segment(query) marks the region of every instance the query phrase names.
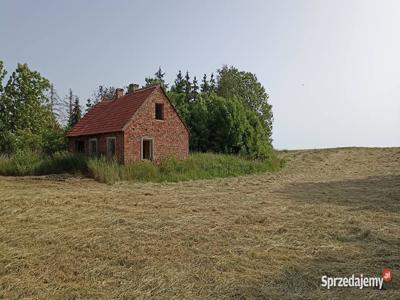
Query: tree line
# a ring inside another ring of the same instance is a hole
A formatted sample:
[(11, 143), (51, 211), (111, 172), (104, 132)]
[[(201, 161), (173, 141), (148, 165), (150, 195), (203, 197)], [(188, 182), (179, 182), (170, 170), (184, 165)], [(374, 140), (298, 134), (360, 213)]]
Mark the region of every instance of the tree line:
[[(264, 88), (255, 75), (249, 72), (241, 71), (234, 67), (224, 66), (215, 73), (203, 74), (200, 84), (195, 76), (191, 77), (189, 72), (178, 72), (171, 87), (165, 81), (165, 74), (160, 67), (153, 77), (145, 78), (145, 86), (160, 85), (165, 89), (172, 102), (190, 130), (190, 150), (200, 152), (214, 152), (240, 154), (257, 158), (267, 158), (272, 152), (271, 140), (273, 116), (271, 106), (268, 102), (269, 97)], [(49, 80), (41, 76), (39, 72), (30, 70), (27, 64), (19, 64), (6, 81), (7, 72), (2, 61), (0, 61), (0, 153), (10, 153), (26, 150), (44, 152), (49, 154), (67, 149), (67, 133), (94, 105), (106, 98), (111, 100), (115, 95), (115, 87), (100, 85), (86, 101), (85, 108), (81, 107), (79, 97), (70, 89), (66, 96), (60, 97)]]
[(272, 125), (273, 119), (272, 108), (268, 101), (269, 97), (264, 88), (255, 75), (249, 72), (241, 71), (234, 67), (224, 66), (216, 72), (216, 76), (212, 73), (208, 76), (204, 73), (200, 85), (195, 75), (192, 80), (187, 70), (184, 76), (180, 70), (177, 74), (174, 83), (170, 88), (164, 81), (164, 74), (160, 67), (153, 78), (146, 78), (146, 85), (161, 84), (167, 91), (169, 97), (180, 114), (190, 129), (190, 147), (192, 151), (204, 152), (208, 151), (224, 153), (241, 154), (257, 158), (264, 158), (271, 155), (272, 147)]

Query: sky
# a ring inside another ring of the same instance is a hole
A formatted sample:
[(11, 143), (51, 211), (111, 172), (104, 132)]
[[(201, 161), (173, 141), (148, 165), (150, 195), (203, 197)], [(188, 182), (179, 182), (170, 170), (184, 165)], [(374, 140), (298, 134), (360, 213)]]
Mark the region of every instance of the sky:
[(400, 1), (336, 0), (315, 1), (309, 0), (283, 0), (271, 1), (241, 0), (123, 1), (1, 0), (0, 5), (0, 55), (10, 74), (18, 62), (26, 63), (51, 81), (60, 96), (66, 95), (70, 87), (80, 98), (83, 105), (99, 84), (123, 87), (131, 83), (144, 84), (144, 78), (153, 75), (160, 65), (165, 72), (167, 82), (172, 83), (178, 70), (186, 71), (200, 79), (204, 73), (215, 72), (225, 64), (255, 73), (268, 92), (274, 113), (273, 146), (279, 149), (293, 149), (359, 146), (373, 147), (400, 146)]

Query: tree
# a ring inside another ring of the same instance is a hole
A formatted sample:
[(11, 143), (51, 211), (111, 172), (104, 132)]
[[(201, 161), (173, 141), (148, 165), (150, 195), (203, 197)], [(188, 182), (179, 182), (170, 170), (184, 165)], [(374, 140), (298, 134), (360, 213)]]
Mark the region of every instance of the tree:
[(116, 89), (115, 87), (111, 86), (106, 87), (108, 86), (99, 85), (92, 94), (91, 101), (92, 106), (95, 105), (105, 99), (109, 99), (110, 100), (114, 98), (115, 97)]
[(56, 99), (57, 96), (55, 91), (54, 86), (53, 84), (50, 84), (50, 97), (49, 95), (50, 103), (50, 107), (52, 112), (54, 113), (54, 107), (57, 100)]
[(185, 86), (185, 82), (183, 77), (182, 74), (181, 70), (180, 69), (175, 80), (174, 84), (171, 88), (172, 93), (173, 92), (180, 93), (184, 93)]
[(7, 71), (5, 69), (3, 61), (0, 60), (0, 96), (1, 96), (4, 90), (3, 83), (3, 81), (7, 73)]
[(207, 76), (205, 73), (202, 80), (201, 88), (201, 92), (204, 93), (208, 93), (209, 91), (209, 82), (207, 80)]
[(158, 70), (154, 75), (157, 77), (155, 78), (161, 81), (164, 81), (164, 76), (165, 74), (162, 70), (160, 65)]
[(47, 95), (50, 89), (50, 82), (35, 71), (31, 71), (26, 64), (18, 64), (17, 68), (12, 74), (5, 87), (5, 95), (8, 100), (8, 113), (10, 116), (10, 130), (23, 129), (28, 129), (35, 132), (45, 124), (46, 125), (54, 120), (50, 107), (50, 102)]
[[(16, 69), (11, 75), (7, 82), (6, 86), (1, 88), (0, 117), (0, 152), (12, 152), (28, 148), (34, 150), (41, 150), (43, 145), (43, 136), (59, 127), (51, 108), (51, 101), (50, 96), (51, 86), (49, 81), (43, 77), (38, 72), (30, 70), (27, 64), (18, 64)], [(0, 68), (0, 79), (4, 78), (4, 70), (2, 66)]]
[(5, 93), (4, 95), (4, 90), (3, 81), (7, 73), (6, 69), (5, 69), (3, 61), (0, 61), (0, 151), (4, 151), (2, 144), (6, 143), (6, 136), (5, 136), (9, 129), (9, 108), (10, 106), (9, 99), (7, 99)]
[(191, 98), (191, 88), (192, 86), (190, 80), (189, 72), (187, 71), (185, 76), (184, 85), (185, 86), (184, 90), (186, 97), (186, 101), (189, 102)]
[(70, 116), (69, 125), (70, 129), (71, 128), (77, 124), (81, 118), (82, 113), (79, 101), (79, 99), (76, 95), (74, 98), (74, 102), (72, 106), (72, 112)]
[(211, 92), (215, 92), (216, 90), (216, 82), (214, 76), (214, 75), (215, 74), (211, 73), (209, 85), (209, 91)]
[(165, 73), (162, 70), (160, 66), (159, 68), (155, 74), (153, 75), (156, 77), (149, 77), (145, 78), (145, 86), (148, 87), (148, 86), (161, 85), (163, 88), (168, 89), (168, 85), (165, 82), (164, 77)]
[(89, 98), (88, 97), (86, 104), (86, 108), (85, 113), (87, 113), (92, 107), (91, 99)]
[(208, 94), (202, 93), (195, 102), (190, 103), (190, 117), (187, 123), (190, 130), (190, 147), (192, 151), (210, 151), (222, 153), (240, 154), (256, 158), (265, 158), (270, 156), (272, 152), (272, 148), (269, 143), (265, 128), (257, 114), (249, 109), (238, 99), (226, 99), (213, 93)]
[(209, 117), (207, 103), (207, 99), (200, 96), (198, 100), (190, 104), (189, 118), (187, 122), (188, 126), (190, 130), (190, 137), (189, 141), (190, 145), (190, 149), (193, 151), (199, 151), (204, 152), (208, 151), (209, 131), (208, 125), (209, 121)]
[(198, 83), (196, 77), (197, 76), (194, 76), (191, 89), (191, 100), (194, 101), (195, 101), (199, 93), (198, 91), (199, 89)]
[(189, 108), (189, 104), (186, 100), (186, 96), (184, 93), (180, 93), (173, 91), (168, 91), (168, 96), (181, 117), (183, 118), (187, 125), (190, 118)]
[(69, 100), (67, 96), (64, 98), (59, 97), (59, 96), (54, 86), (54, 84), (51, 84), (49, 97), (50, 101), (51, 110), (59, 124), (64, 125), (66, 125), (68, 121), (70, 113), (70, 105)]
[(69, 92), (68, 98), (69, 108), (69, 120), (71, 120), (73, 111), (74, 99), (74, 97), (72, 89), (70, 87)]
[(258, 80), (255, 74), (249, 72), (241, 71), (233, 67), (223, 66), (218, 72), (217, 94), (227, 99), (237, 98), (239, 100), (258, 115), (264, 124), (269, 142), (271, 142), (272, 128), (273, 117), (272, 112), (272, 108), (268, 101), (269, 97), (264, 88)]

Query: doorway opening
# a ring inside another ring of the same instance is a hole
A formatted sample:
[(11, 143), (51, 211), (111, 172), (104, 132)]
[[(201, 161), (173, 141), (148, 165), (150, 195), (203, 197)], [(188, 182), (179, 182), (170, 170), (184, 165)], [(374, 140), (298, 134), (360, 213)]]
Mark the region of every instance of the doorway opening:
[(151, 139), (143, 139), (142, 142), (142, 160), (148, 160), (152, 161), (153, 159), (153, 140)]

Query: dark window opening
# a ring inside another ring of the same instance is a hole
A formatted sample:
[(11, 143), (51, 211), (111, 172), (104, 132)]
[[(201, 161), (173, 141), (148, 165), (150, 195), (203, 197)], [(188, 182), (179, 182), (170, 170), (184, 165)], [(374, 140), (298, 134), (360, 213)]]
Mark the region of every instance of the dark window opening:
[(89, 142), (89, 150), (91, 151), (89, 151), (91, 155), (97, 155), (97, 139), (90, 139)]
[(80, 140), (79, 141), (75, 141), (75, 148), (76, 152), (80, 153), (84, 153), (85, 151), (85, 145), (84, 141)]
[(158, 120), (164, 120), (164, 105), (160, 103), (156, 103), (155, 106), (155, 118)]
[(142, 145), (142, 159), (145, 160), (152, 160), (153, 158), (153, 141), (151, 140), (143, 140)]
[(114, 157), (116, 152), (116, 139), (114, 138), (108, 138), (107, 141), (107, 153), (109, 157)]

